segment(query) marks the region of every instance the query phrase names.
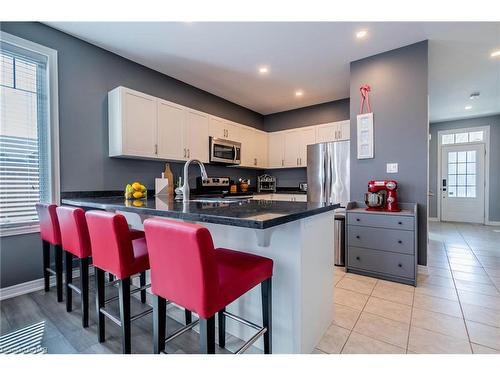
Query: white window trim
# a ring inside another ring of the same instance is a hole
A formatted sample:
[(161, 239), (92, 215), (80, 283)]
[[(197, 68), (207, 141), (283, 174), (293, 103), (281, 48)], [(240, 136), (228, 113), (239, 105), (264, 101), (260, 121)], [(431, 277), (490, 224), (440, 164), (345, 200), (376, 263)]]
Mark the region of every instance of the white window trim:
[[(442, 164), (441, 166), (442, 158), (442, 147), (449, 146), (455, 146), (477, 144), (484, 144), (486, 153), (485, 158), (485, 173), (484, 202), (485, 206), (484, 221), (484, 225), (490, 225), (489, 214), (489, 188), (490, 162), (489, 158), (490, 152), (490, 125), (485, 126), (462, 128), (444, 130), (438, 131), (437, 160), (438, 160), (437, 179), (437, 219), (441, 222), (441, 202), (442, 198), (440, 181), (441, 183)], [(448, 134), (461, 133), (477, 131), (481, 131), (481, 129), (484, 133), (483, 141), (475, 142), (458, 143), (442, 145), (442, 136)]]
[[(60, 168), (59, 127), (58, 96), (58, 59), (57, 50), (52, 49), (34, 42), (0, 31), (0, 39), (8, 43), (43, 55), (47, 57), (47, 82), (49, 95), (48, 106), (48, 127), (50, 143), (49, 148), (51, 187), (51, 201), (56, 204), (60, 204)], [(33, 225), (21, 226), (0, 230), (0, 237), (25, 234), (39, 232), (39, 224), (31, 224)]]

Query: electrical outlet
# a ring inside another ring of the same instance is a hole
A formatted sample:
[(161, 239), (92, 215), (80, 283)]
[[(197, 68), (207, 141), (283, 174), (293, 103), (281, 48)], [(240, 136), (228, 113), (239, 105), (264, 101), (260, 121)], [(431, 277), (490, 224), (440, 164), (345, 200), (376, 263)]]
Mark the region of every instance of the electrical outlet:
[(386, 166), (386, 172), (389, 173), (398, 173), (398, 163), (387, 163)]

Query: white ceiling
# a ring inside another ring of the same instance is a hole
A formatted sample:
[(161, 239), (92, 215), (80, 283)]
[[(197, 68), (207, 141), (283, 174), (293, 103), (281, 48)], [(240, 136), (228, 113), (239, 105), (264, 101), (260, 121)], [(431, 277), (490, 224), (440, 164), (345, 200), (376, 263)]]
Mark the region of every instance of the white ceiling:
[[(349, 62), (426, 39), (430, 41), (429, 68), (430, 119), (436, 121), (490, 114), (500, 112), (500, 58), (490, 58), (491, 50), (500, 49), (500, 23), (447, 23), (415, 22), (411, 23), (309, 22), (293, 23), (289, 22), (251, 23), (193, 22), (47, 22), (51, 26), (146, 66), (263, 114), (268, 114), (343, 98), (349, 97)], [(368, 30), (368, 37), (358, 41), (353, 34), (360, 29)], [(265, 76), (258, 75), (259, 65), (269, 66), (271, 72)], [(468, 95), (474, 91), (481, 91), (480, 99), (471, 102)], [(303, 97), (297, 99), (293, 93), (298, 89), (305, 91)], [(473, 109), (466, 111), (463, 107), (472, 103)]]

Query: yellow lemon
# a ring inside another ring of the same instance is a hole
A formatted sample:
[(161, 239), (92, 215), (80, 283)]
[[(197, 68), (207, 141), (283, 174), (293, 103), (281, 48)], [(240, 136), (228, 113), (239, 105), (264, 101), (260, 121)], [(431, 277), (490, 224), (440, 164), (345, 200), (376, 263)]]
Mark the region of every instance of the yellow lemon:
[(140, 200), (136, 200), (132, 201), (133, 206), (138, 207), (142, 207), (144, 204), (144, 202)]
[(132, 185), (133, 189), (137, 191), (140, 191), (142, 185), (138, 182), (134, 182)]
[(143, 184), (142, 186), (141, 184), (140, 189), (142, 192), (146, 191), (146, 188)]
[(139, 191), (137, 191), (133, 193), (133, 197), (137, 199), (141, 198), (143, 197), (143, 193)]

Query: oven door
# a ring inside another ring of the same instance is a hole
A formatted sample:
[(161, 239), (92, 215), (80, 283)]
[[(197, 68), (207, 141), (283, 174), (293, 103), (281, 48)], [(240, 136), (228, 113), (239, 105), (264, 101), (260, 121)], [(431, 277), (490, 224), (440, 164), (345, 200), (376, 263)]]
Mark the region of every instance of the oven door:
[(241, 143), (220, 139), (210, 137), (210, 162), (214, 163), (233, 164), (241, 164)]

